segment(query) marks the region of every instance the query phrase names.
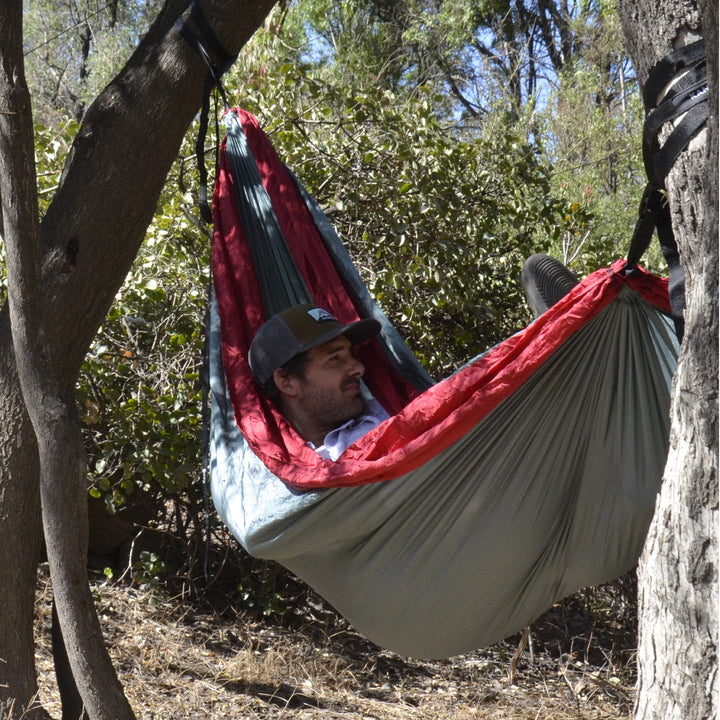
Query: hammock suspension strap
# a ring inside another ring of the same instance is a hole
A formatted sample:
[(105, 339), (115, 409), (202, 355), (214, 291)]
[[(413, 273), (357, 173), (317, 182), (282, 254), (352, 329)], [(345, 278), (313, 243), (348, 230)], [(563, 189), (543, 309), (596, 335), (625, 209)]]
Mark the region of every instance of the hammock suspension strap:
[[(208, 126), (210, 96), (214, 88), (221, 95), (226, 111), (230, 107), (220, 78), (235, 61), (237, 56), (228, 52), (219, 41), (204, 15), (197, 0), (191, 0), (190, 11), (196, 30), (191, 29), (180, 15), (174, 26), (186, 41), (204, 61), (209, 71), (204, 90), (200, 118), (200, 126), (195, 146), (200, 178), (199, 189), (199, 205), (202, 218), (207, 224), (213, 222), (207, 194), (207, 179), (208, 175), (204, 157), (205, 151), (204, 145)], [(212, 60), (213, 55), (218, 59), (218, 64)], [(219, 128), (216, 127), (216, 133), (219, 138)]]
[[(176, 22), (176, 27), (186, 41), (203, 59), (208, 66), (213, 80), (216, 84), (220, 85), (220, 78), (235, 61), (236, 55), (228, 53), (218, 39), (201, 10), (197, 0), (192, 0), (189, 7), (192, 19), (196, 26), (199, 35), (186, 24), (181, 16)], [(219, 60), (220, 65), (213, 63), (208, 47)]]
[[(695, 134), (705, 125), (708, 115), (707, 99), (708, 93), (704, 39), (670, 52), (651, 69), (644, 88), (643, 97), (647, 113), (643, 133), (643, 159), (648, 182), (640, 204), (639, 215), (628, 252), (626, 274), (632, 274), (649, 245), (654, 231), (657, 230), (660, 247), (668, 265), (672, 314), (678, 336), (681, 340), (684, 328), (683, 313), (685, 305), (684, 288), (684, 273), (680, 263), (678, 248), (672, 229), (669, 205), (664, 187), (667, 174)], [(661, 147), (657, 136), (665, 124), (682, 116), (680, 122), (674, 127)]]

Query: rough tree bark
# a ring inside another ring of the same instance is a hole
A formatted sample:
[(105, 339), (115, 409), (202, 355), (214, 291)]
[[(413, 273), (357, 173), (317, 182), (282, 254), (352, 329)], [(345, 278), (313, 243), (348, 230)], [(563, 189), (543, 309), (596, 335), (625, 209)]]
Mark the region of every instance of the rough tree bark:
[[(199, 106), (207, 68), (172, 26), (187, 4), (184, 0), (169, 0), (125, 68), (90, 107), (66, 164), (61, 183), (39, 230), (42, 247), (40, 299), (46, 332), (45, 343), (60, 397), (70, 397), (82, 359), (137, 251), (153, 213), (162, 185), (186, 130)], [(6, 306), (0, 315), (0, 475), (0, 586), (4, 589), (3, 612), (0, 618), (0, 717), (6, 720), (22, 717), (48, 717), (40, 708), (27, 712), (36, 691), (32, 626), (36, 565), (42, 540), (39, 495), (39, 463), (35, 436), (22, 398), (11, 337), (10, 314)], [(236, 53), (261, 24), (275, 0), (205, 0), (203, 12), (228, 52)], [(2, 3), (0, 58), (1, 70), (12, 87), (16, 73), (18, 36), (15, 15), (23, 8), (20, 0)], [(85, 676), (78, 681), (92, 717), (127, 717), (127, 710), (107, 702), (103, 688), (92, 687)], [(16, 200), (8, 176), (23, 170), (11, 153), (3, 155), (1, 200), (8, 219), (14, 218)], [(72, 614), (66, 601), (61, 617), (69, 636), (86, 630), (84, 615)], [(13, 220), (12, 232), (19, 245), (33, 242), (32, 227)], [(16, 125), (2, 124), (3, 147), (17, 147)], [(9, 97), (0, 96), (0, 113), (29, 113), (31, 108), (11, 107)], [(56, 562), (54, 582), (61, 587), (69, 581), (60, 575), (66, 568)], [(73, 646), (75, 674), (83, 674), (83, 659)], [(78, 529), (73, 552), (82, 554), (82, 532)], [(54, 486), (64, 501), (73, 489)], [(24, 185), (15, 175), (17, 187)]]
[(619, 5), (627, 45), (641, 83), (646, 81), (650, 68), (670, 51), (702, 35), (706, 38), (711, 116), (705, 130), (694, 139), (675, 164), (666, 181), (673, 226), (686, 276), (685, 332), (673, 394), (671, 440), (664, 482), (639, 568), (639, 681), (635, 717), (644, 720), (695, 720), (718, 717), (718, 474), (718, 288), (717, 21), (717, 0), (707, 0), (700, 8), (690, 0), (620, 0)]
[(22, 49), (22, 2), (7, 2), (0, 13), (0, 34), (7, 61), (0, 76), (0, 98), (6, 111), (0, 118), (0, 156), (4, 160), (0, 172), (3, 194), (3, 231), (6, 253), (9, 309), (14, 352), (22, 394), (37, 440), (40, 465), (40, 490), (43, 526), (58, 615), (66, 632), (68, 654), (91, 717), (110, 718), (105, 708), (111, 708), (115, 717), (134, 718), (133, 714), (115, 674), (104, 644), (86, 574), (87, 518), (83, 443), (71, 385), (59, 383), (47, 339), (47, 331), (40, 280), (42, 255), (40, 239), (34, 152), (34, 137), (29, 92), (25, 81)]

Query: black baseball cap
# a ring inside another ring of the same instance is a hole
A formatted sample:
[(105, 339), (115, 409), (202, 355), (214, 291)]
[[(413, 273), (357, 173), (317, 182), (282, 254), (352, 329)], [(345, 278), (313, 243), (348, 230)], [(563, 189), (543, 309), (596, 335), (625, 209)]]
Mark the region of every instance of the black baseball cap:
[(364, 319), (345, 325), (338, 322), (334, 316), (326, 310), (308, 303), (293, 306), (270, 317), (259, 329), (253, 339), (248, 354), (248, 361), (255, 380), (262, 386), (266, 385), (272, 377), (274, 371), (299, 354), (321, 345), (343, 335), (354, 345), (370, 339), (377, 335), (382, 327), (375, 319)]

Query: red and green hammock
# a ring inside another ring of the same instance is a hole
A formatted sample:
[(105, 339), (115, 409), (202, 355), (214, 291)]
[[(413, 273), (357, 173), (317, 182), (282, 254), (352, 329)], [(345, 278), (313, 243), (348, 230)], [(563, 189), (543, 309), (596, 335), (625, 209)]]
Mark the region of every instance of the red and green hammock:
[[(446, 657), (497, 641), (524, 627), (558, 599), (582, 587), (614, 578), (634, 565), (641, 550), (667, 454), (670, 383), (676, 364), (677, 340), (668, 317), (667, 282), (639, 270), (626, 277), (623, 260), (592, 274), (535, 322), (441, 382), (432, 384), (367, 292), (325, 217), (278, 157), (253, 116), (239, 109), (227, 115), (228, 136), (222, 149), (214, 200), (213, 272), (216, 298), (211, 337), (213, 399), (211, 485), (218, 513), (251, 554), (280, 561), (307, 581), (374, 642), (406, 655)], [(308, 447), (253, 383), (246, 354), (254, 333), (269, 314), (300, 301), (311, 301), (331, 311), (342, 323), (373, 315), (384, 325), (380, 339), (358, 347), (368, 387), (393, 416), (351, 446), (337, 461), (323, 460)]]

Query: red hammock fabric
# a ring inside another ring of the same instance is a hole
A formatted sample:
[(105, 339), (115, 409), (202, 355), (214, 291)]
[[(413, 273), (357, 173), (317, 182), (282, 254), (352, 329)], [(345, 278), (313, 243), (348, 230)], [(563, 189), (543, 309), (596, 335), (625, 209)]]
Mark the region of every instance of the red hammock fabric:
[[(223, 145), (214, 196), (215, 223), (212, 265), (221, 324), (223, 361), (235, 417), (252, 450), (273, 474), (299, 490), (358, 485), (392, 479), (409, 473), (449, 447), (526, 380), (572, 335), (617, 297), (624, 283), (658, 308), (669, 313), (668, 283), (639, 269), (630, 279), (621, 274), (625, 261), (619, 260), (610, 268), (596, 271), (530, 326), (505, 341), (471, 365), (419, 395), (397, 372), (375, 340), (357, 347), (359, 357), (367, 369), (365, 379), (371, 391), (393, 416), (348, 448), (337, 461), (322, 460), (291, 427), (255, 385), (246, 358), (252, 336), (265, 320), (249, 249), (236, 210), (233, 183)], [(359, 316), (332, 262), (302, 197), (255, 118), (242, 110), (237, 111), (283, 233), (316, 304), (326, 308), (345, 324)]]

